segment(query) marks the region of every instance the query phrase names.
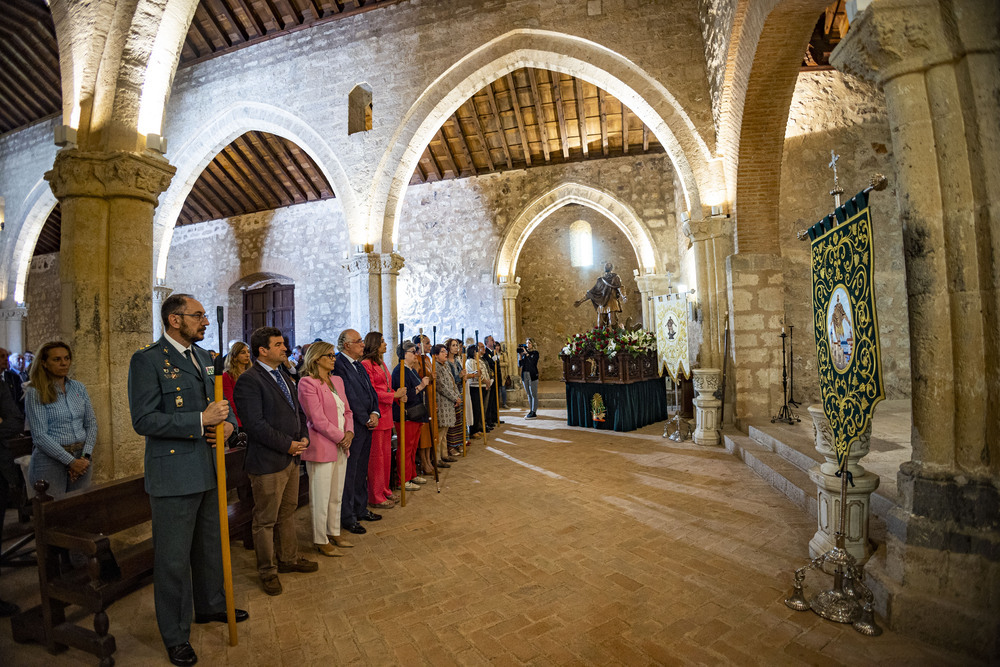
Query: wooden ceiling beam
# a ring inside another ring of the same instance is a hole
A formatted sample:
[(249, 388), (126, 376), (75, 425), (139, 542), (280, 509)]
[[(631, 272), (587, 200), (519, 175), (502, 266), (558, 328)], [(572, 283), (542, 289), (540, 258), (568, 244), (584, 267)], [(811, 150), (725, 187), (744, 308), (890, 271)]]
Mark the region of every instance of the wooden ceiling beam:
[(239, 183), (232, 174), (227, 171), (225, 167), (223, 153), (219, 153), (206, 169), (210, 170), (215, 180), (225, 191), (229, 196), (231, 200), (238, 203), (238, 210), (242, 212), (246, 212), (257, 209), (257, 205), (247, 193), (246, 188)]
[(288, 14), (292, 19), (294, 25), (303, 25), (305, 22), (303, 14), (293, 0), (275, 0), (276, 3), (279, 2), (287, 8)]
[(267, 29), (268, 33), (275, 32), (284, 29), (285, 23), (281, 19), (280, 13), (271, 0), (251, 0), (253, 6), (263, 21)]
[(605, 104), (605, 92), (602, 88), (598, 88), (598, 102), (600, 122), (602, 146), (602, 155), (607, 158), (609, 148), (607, 114)]
[(275, 135), (270, 135), (274, 137), (273, 142), (279, 150), (279, 154), (282, 158), (289, 173), (295, 180), (307, 201), (319, 200), (321, 196), (319, 191), (301, 164), (298, 155), (302, 153), (299, 147)]
[(182, 210), (183, 211), (190, 207), (192, 209), (189, 216), (192, 222), (197, 221), (206, 221), (216, 219), (200, 200), (200, 196), (194, 187), (189, 193)]
[(335, 198), (336, 194), (320, 168), (310, 155), (306, 151), (299, 149), (298, 164), (303, 168), (321, 199)]
[(242, 170), (248, 174), (248, 178), (261, 184), (270, 194), (269, 198), (266, 193), (261, 194), (272, 203), (276, 203), (275, 208), (291, 202), (291, 198), (284, 195), (275, 188), (271, 179), (261, 176), (265, 173), (270, 173), (265, 163), (250, 143), (249, 139), (245, 133), (230, 144), (232, 160), (238, 162)]
[(274, 135), (266, 134), (261, 134), (261, 144), (266, 150), (273, 162), (276, 169), (280, 171), (280, 175), (287, 179), (288, 185), (293, 187), (302, 201), (309, 201), (309, 197), (302, 183), (291, 171), (289, 167), (281, 156), (284, 151), (284, 146), (280, 144), (280, 138)]
[[(30, 78), (25, 76), (23, 72), (15, 68), (0, 68), (0, 84), (2, 84), (5, 99), (9, 108), (17, 110), (28, 117), (26, 124), (52, 113), (40, 102), (45, 99), (41, 96), (34, 96), (26, 91), (25, 84), (30, 85)], [(59, 110), (60, 105), (56, 104), (47, 108)], [(38, 90), (31, 86), (32, 90)]]
[(30, 112), (21, 105), (13, 103), (16, 100), (24, 99), (23, 96), (13, 93), (7, 86), (4, 77), (5, 72), (0, 68), (0, 96), (10, 101), (9, 103), (0, 109), (0, 113), (11, 120), (4, 122), (5, 127), (9, 126), (9, 130), (31, 123), (35, 114)]
[(237, 44), (249, 41), (249, 34), (243, 24), (235, 19), (225, 0), (201, 0), (202, 3), (215, 12), (215, 16), (219, 23), (221, 32), (221, 20), (224, 19), (229, 25), (229, 29), (225, 31), (229, 38), (230, 44)]
[(493, 116), (498, 129), (498, 133), (501, 146), (505, 156), (505, 160), (508, 168), (512, 168), (513, 164), (512, 162), (510, 150), (507, 143), (504, 129), (492, 86), (492, 82), (483, 89), (486, 93)]
[(589, 157), (589, 138), (586, 125), (586, 116), (582, 81), (575, 77), (573, 79), (575, 91), (578, 127), (582, 149), (584, 157)]
[(478, 175), (479, 171), (470, 151), (469, 146), (456, 110), (450, 118), (459, 140), (459, 147), (465, 159), (469, 164), (473, 175)]
[(420, 162), (418, 161), (413, 174), (417, 179), (420, 184), (426, 183), (426, 177), (420, 165)]
[(561, 75), (554, 71), (550, 73), (550, 81), (552, 92), (553, 100), (556, 107), (559, 130), (561, 148), (564, 160), (569, 159), (569, 137), (564, 105), (561, 90)]
[(476, 135), (483, 148), (483, 151), (490, 171), (492, 172), (496, 170), (491, 154), (491, 150), (485, 136), (478, 112), (476, 108), (474, 98), (470, 98), (467, 102), (470, 107), (472, 115), (472, 120)]
[(446, 166), (450, 167), (455, 179), (461, 177), (462, 173), (458, 166), (449, 144), (443, 130), (443, 126), (435, 133), (435, 138), (439, 139), (444, 149), (444, 155), (446, 159)]
[(252, 148), (259, 158), (262, 166), (260, 174), (264, 180), (268, 180), (266, 175), (272, 175), (276, 183), (280, 185), (286, 196), (280, 198), (283, 203), (288, 201), (287, 206), (298, 202), (296, 194), (304, 200), (304, 193), (292, 191), (297, 189), (291, 177), (284, 171), (279, 159), (274, 154), (264, 134), (257, 132), (248, 133)]
[(233, 46), (234, 44), (229, 35), (217, 20), (216, 17), (206, 4), (200, 2), (196, 10), (196, 17), (200, 22), (203, 28), (212, 34), (208, 35), (210, 41), (215, 49), (225, 49)]
[(211, 162), (202, 173), (199, 179), (206, 190), (210, 192), (215, 201), (220, 205), (218, 210), (223, 210), (223, 205), (225, 208), (226, 217), (231, 217), (239, 214), (244, 207), (236, 201), (223, 185), (219, 182), (212, 169), (213, 165)]
[(443, 180), (443, 176), (440, 167), (437, 162), (430, 144), (430, 142), (425, 149), (425, 155), (427, 159), (427, 163), (431, 168), (431, 173), (435, 175), (435, 180), (439, 181)]
[(206, 216), (205, 220), (220, 220), (226, 217), (225, 213), (221, 209), (217, 208), (212, 200), (207, 196), (202, 187), (193, 189), (189, 196), (197, 201), (198, 206), (204, 210)]
[(217, 219), (221, 219), (231, 217), (236, 214), (236, 209), (224, 200), (222, 196), (215, 186), (210, 182), (211, 178), (211, 174), (206, 169), (199, 177), (195, 187), (198, 191), (201, 198), (205, 205), (209, 207), (209, 212), (214, 214), (218, 212)]
[(232, 0), (233, 4), (233, 12), (238, 9), (246, 18), (246, 23), (247, 27), (252, 27), (256, 35), (261, 37), (267, 34), (267, 29), (258, 13), (243, 0)]
[(534, 105), (536, 120), (540, 137), (545, 162), (550, 163), (550, 153), (549, 140), (546, 121), (544, 116), (541, 97), (537, 80), (537, 76), (534, 68), (529, 67), (525, 68), (531, 91), (531, 95)]
[[(4, 56), (5, 65), (4, 70), (9, 70), (12, 75), (12, 81), (15, 76), (31, 89), (37, 97), (51, 105), (61, 108), (61, 83), (57, 80), (53, 80), (53, 70), (32, 62), (25, 54), (33, 54), (37, 52), (37, 44), (31, 45), (25, 41), (23, 32), (18, 32), (14, 26), (10, 26), (0, 23), (0, 35), (6, 36), (8, 43), (0, 47), (0, 51)], [(44, 87), (44, 91), (38, 88), (34, 79), (39, 78), (39, 74), (49, 85)], [(16, 61), (16, 67), (10, 67), (11, 61)], [(54, 71), (58, 72), (58, 65), (56, 61)]]
[(531, 153), (524, 123), (522, 117), (520, 105), (512, 73), (508, 73), (505, 77), (519, 135), (525, 162), (527, 166), (531, 167)]
[(253, 177), (245, 173), (232, 156), (231, 144), (217, 155), (215, 160), (236, 188), (252, 201), (252, 207), (258, 210), (265, 210), (273, 207), (271, 201), (267, 201), (260, 193), (260, 186)]

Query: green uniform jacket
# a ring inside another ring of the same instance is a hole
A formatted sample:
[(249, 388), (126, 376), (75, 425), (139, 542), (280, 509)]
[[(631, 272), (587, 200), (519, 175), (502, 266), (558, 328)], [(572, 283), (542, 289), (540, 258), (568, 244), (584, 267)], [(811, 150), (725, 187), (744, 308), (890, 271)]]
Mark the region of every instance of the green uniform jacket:
[[(191, 346), (203, 376), (200, 380), (189, 361), (164, 338), (134, 353), (130, 362), (128, 382), (129, 405), (134, 430), (146, 438), (145, 457), (145, 489), (152, 496), (177, 496), (203, 492), (216, 487), (215, 452), (205, 439), (200, 415), (214, 398), (214, 366), (208, 353), (195, 345)], [(235, 424), (235, 417), (231, 409), (227, 420)]]

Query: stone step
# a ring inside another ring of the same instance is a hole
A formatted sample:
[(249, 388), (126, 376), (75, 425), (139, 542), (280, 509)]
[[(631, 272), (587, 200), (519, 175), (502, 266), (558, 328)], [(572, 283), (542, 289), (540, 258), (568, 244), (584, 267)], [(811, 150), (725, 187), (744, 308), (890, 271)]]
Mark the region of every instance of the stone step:
[(779, 437), (775, 434), (754, 426), (749, 426), (749, 437), (767, 449), (776, 453), (803, 471), (807, 471), (811, 468), (824, 462), (824, 458), (815, 448), (813, 431), (810, 426), (808, 430), (800, 425), (798, 429), (794, 430), (787, 428), (782, 430)]
[(725, 450), (739, 458), (756, 473), (796, 505), (814, 517), (817, 513), (816, 486), (809, 478), (807, 473), (780, 455), (750, 437), (737, 433), (723, 433)]

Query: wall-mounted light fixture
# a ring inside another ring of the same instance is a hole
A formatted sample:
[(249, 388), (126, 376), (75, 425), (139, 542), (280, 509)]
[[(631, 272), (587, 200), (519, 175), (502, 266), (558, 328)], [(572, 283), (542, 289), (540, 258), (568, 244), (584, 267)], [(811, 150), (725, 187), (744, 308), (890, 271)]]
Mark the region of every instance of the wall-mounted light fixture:
[(722, 204), (718, 204), (711, 207), (711, 214), (713, 217), (722, 216), (724, 211)]
[(3, 231), (5, 224), (5, 198), (2, 196), (0, 196), (0, 231)]
[(165, 154), (167, 151), (167, 138), (154, 133), (146, 135), (146, 145), (147, 149), (155, 151), (161, 154)]
[(515, 283), (519, 285), (521, 281), (521, 277), (520, 276), (516, 276), (518, 277), (515, 277)]
[(690, 220), (690, 215), (689, 211), (683, 211), (680, 213), (681, 221), (684, 222), (689, 222)]
[(57, 125), (54, 130), (54, 144), (60, 147), (65, 147), (76, 144), (77, 138), (77, 131), (73, 128), (66, 125)]

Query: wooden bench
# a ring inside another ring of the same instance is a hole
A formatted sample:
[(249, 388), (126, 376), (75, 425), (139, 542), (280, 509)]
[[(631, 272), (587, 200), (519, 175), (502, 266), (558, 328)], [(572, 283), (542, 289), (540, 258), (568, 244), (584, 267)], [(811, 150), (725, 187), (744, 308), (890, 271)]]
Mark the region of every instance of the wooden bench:
[[(108, 607), (115, 601), (151, 582), (153, 570), (152, 538), (148, 537), (128, 546), (113, 546), (111, 537), (151, 521), (151, 509), (142, 474), (90, 487), (55, 500), (47, 495), (48, 482), (37, 481), (33, 509), (41, 604), (12, 618), (13, 639), (18, 642), (36, 641), (55, 654), (72, 646), (98, 656), (102, 667), (114, 665), (115, 639), (109, 632)], [(230, 538), (251, 542), (252, 498), (249, 489), (249, 481), (243, 469), (245, 450), (228, 450), (226, 457), (227, 488), (236, 489), (239, 500), (229, 506)], [(94, 614), (93, 631), (66, 620), (66, 607), (76, 605)], [(68, 552), (80, 554), (87, 560), (84, 567), (73, 567)]]

